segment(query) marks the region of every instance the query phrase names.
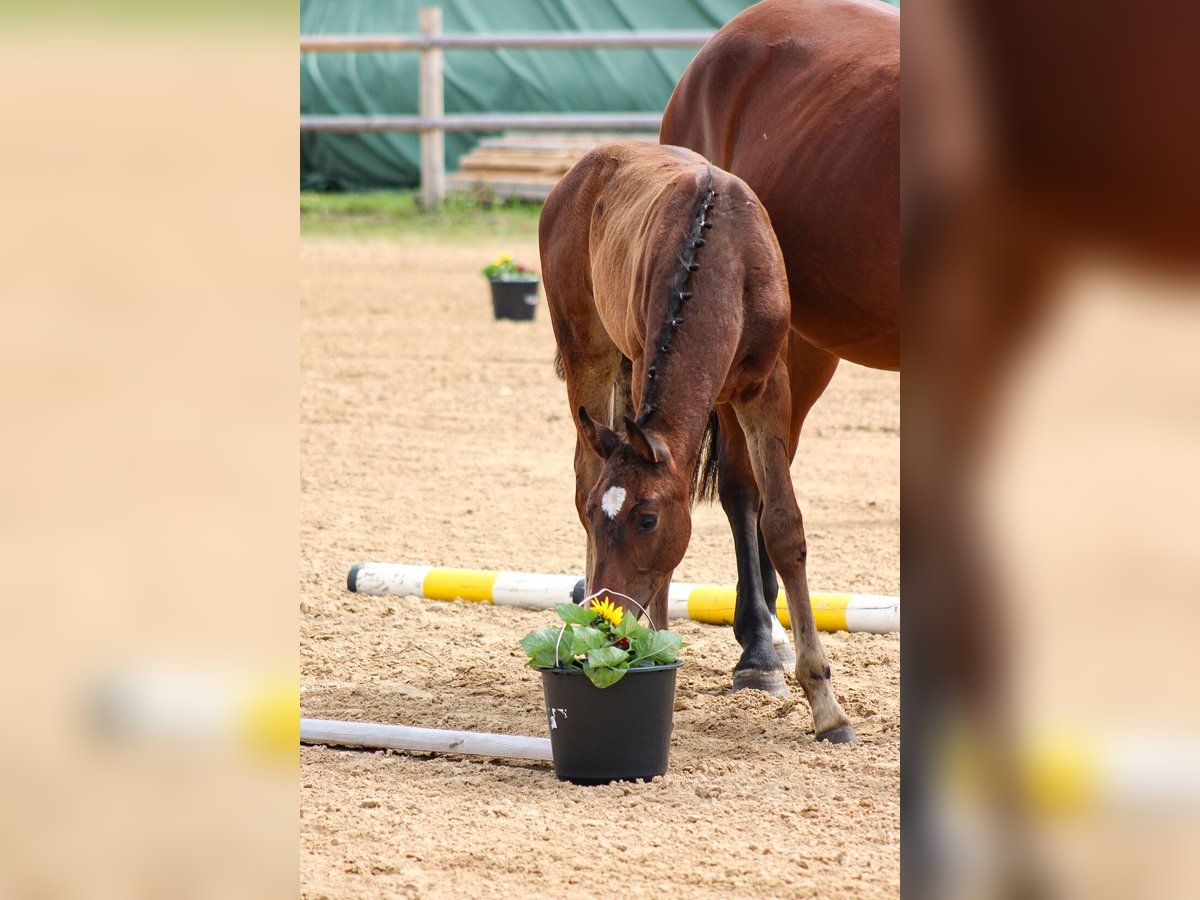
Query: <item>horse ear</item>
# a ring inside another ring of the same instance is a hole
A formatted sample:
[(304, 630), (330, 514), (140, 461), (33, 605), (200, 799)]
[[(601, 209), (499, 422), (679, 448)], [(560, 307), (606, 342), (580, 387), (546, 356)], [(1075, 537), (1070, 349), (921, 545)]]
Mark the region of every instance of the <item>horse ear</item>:
[(660, 464), (669, 461), (670, 455), (666, 446), (659, 438), (643, 429), (631, 418), (625, 417), (625, 428), (627, 440), (637, 453), (647, 462), (653, 464)]
[(592, 420), (585, 407), (580, 406), (578, 412), (581, 431), (594, 452), (603, 459), (608, 459), (620, 443), (620, 438), (615, 432), (603, 425)]

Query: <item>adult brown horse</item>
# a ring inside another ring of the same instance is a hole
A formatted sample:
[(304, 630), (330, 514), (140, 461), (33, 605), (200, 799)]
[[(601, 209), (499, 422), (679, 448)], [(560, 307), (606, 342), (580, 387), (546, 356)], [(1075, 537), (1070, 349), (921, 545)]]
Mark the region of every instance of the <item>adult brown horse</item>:
[[(664, 114), (660, 142), (688, 147), (744, 180), (754, 190), (769, 214), (785, 260), (791, 296), (791, 330), (788, 358), (792, 421), (790, 455), (795, 455), (799, 430), (809, 410), (826, 388), (841, 358), (882, 370), (900, 368), (900, 82), (900, 32), (898, 11), (874, 0), (765, 0), (733, 19), (706, 44), (681, 78)], [(726, 508), (734, 533), (739, 575), (734, 631), (743, 632), (760, 617), (759, 607), (774, 609), (778, 583), (754, 530), (754, 509)], [(736, 420), (722, 417), (719, 456), (736, 456), (741, 439)], [(792, 626), (797, 644), (807, 640)]]
[[(791, 306), (783, 260), (767, 214), (747, 184), (686, 149), (619, 141), (596, 148), (567, 173), (546, 200), (539, 228), (544, 283), (571, 409), (577, 411), (576, 506), (588, 535), (587, 588), (621, 591), (645, 605), (653, 622), (665, 626), (669, 579), (688, 547), (691, 502), (707, 481), (700, 456), (715, 415), (722, 425), (719, 494), (742, 541), (753, 542), (758, 521), (765, 549), (784, 581), (797, 645), (796, 673), (811, 706), (817, 738), (846, 743), (857, 739), (832, 690), (830, 669), (814, 627), (806, 580), (803, 528), (789, 470), (795, 439), (786, 356)], [(737, 634), (744, 651), (735, 670), (735, 685), (786, 691), (772, 639), (770, 613), (761, 601), (739, 610)]]

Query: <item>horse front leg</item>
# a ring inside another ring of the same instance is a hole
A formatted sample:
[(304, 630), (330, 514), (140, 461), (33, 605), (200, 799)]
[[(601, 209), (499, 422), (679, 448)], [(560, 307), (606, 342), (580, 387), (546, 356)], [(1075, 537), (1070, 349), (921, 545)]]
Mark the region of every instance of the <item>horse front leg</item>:
[(586, 512), (586, 505), (589, 494), (598, 479), (602, 466), (602, 462), (589, 447), (582, 437), (577, 436), (574, 460), (574, 467), (576, 479), (575, 496), (575, 504), (578, 516), (584, 529), (586, 538), (585, 565), (585, 595), (593, 592), (596, 560), (595, 544), (591, 534), (589, 522)]
[(779, 697), (790, 696), (774, 644), (772, 614), (765, 600), (758, 549), (758, 519), (760, 502), (744, 435), (733, 410), (722, 404), (717, 411), (721, 432), (718, 475), (718, 493), (733, 535), (738, 573), (734, 618), (734, 634), (743, 652), (734, 669), (732, 685), (734, 691), (751, 688), (765, 691)]
[(670, 578), (668, 578), (654, 595), (650, 598), (645, 607), (647, 617), (651, 626), (660, 631), (669, 627), (668, 618), (669, 598)]
[(802, 518), (790, 476), (788, 439), (790, 408), (787, 373), (781, 364), (773, 371), (760, 395), (737, 408), (738, 419), (745, 433), (754, 475), (763, 498), (761, 525), (765, 546), (786, 590), (796, 655), (795, 674), (811, 707), (817, 739), (838, 743), (858, 742), (853, 728), (833, 693), (831, 682), (831, 671), (815, 628), (807, 580), (806, 564), (807, 550)]
[(776, 612), (779, 590), (778, 577), (772, 564), (763, 539), (761, 524), (757, 532), (759, 566), (762, 585), (763, 598), (771, 618), (772, 640), (781, 667), (785, 670), (794, 670), (796, 657), (785, 630), (779, 620)]

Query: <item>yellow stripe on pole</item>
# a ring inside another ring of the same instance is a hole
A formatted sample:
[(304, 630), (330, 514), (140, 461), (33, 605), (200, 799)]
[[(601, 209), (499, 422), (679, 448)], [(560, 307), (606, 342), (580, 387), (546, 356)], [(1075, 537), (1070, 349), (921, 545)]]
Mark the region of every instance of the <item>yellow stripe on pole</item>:
[[(736, 599), (736, 590), (730, 586), (702, 585), (692, 590), (687, 599), (688, 618), (709, 624), (728, 625), (733, 622)], [(829, 632), (847, 630), (846, 610), (853, 595), (841, 593), (820, 593), (810, 597), (816, 630)], [(782, 589), (778, 595), (776, 612), (781, 624), (788, 629), (791, 625), (786, 596)]]
[(423, 594), (426, 598), (445, 601), (461, 600), (474, 602), (492, 602), (493, 587), (499, 573), (486, 571), (444, 568), (433, 568), (426, 576), (423, 583)]
[(736, 592), (734, 588), (726, 586), (707, 585), (697, 587), (690, 592), (687, 598), (688, 617), (693, 620), (710, 624), (727, 625), (732, 624), (736, 600)]
[(843, 630), (847, 630), (846, 619), (846, 610), (852, 595), (848, 594), (817, 594), (811, 596), (811, 603), (815, 626), (818, 631), (830, 632)]
[(778, 593), (776, 603), (776, 616), (784, 628), (791, 628), (790, 615), (787, 604), (786, 592), (781, 587)]
[(298, 681), (287, 678), (280, 678), (253, 685), (243, 699), (239, 711), (242, 736), (252, 749), (270, 754), (285, 754), (290, 756), (299, 745), (299, 724), (300, 694)]
[(1026, 750), (1023, 769), (1026, 800), (1034, 810), (1052, 816), (1092, 807), (1098, 803), (1103, 778), (1101, 753), (1094, 743), (1081, 737), (1064, 734), (1050, 734), (1036, 746)]

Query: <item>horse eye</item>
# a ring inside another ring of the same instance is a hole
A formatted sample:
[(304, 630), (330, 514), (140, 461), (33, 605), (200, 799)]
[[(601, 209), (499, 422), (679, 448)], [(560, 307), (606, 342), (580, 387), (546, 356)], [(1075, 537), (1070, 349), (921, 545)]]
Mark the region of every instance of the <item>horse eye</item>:
[(656, 528), (658, 521), (658, 517), (653, 514), (646, 514), (641, 517), (638, 524), (637, 529), (639, 533), (648, 533)]

